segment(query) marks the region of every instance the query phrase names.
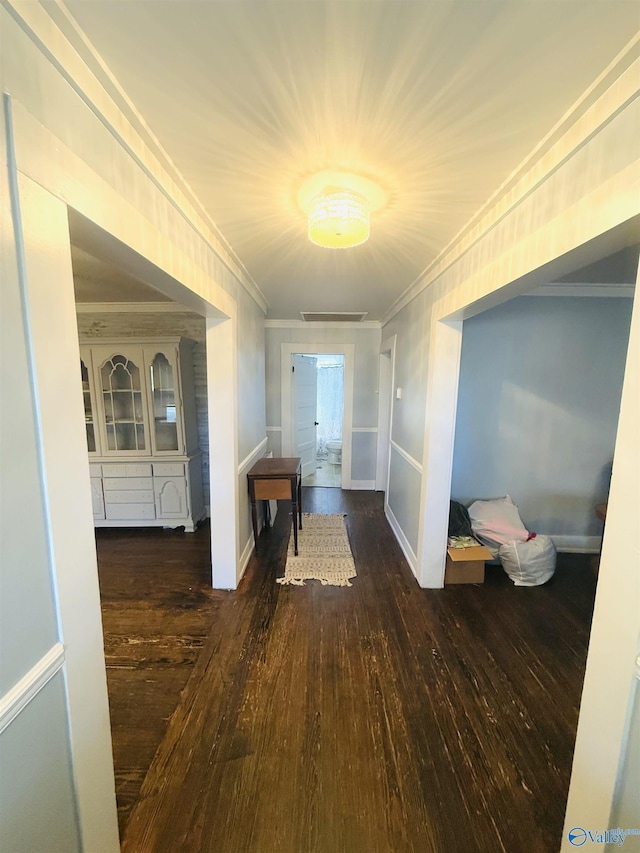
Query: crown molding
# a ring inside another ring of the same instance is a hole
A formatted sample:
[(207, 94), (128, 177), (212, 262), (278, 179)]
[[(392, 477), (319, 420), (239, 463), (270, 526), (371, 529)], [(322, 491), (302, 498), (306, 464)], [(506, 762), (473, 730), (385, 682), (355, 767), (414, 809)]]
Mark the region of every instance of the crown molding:
[[(27, 36), (46, 57), (127, 154), (146, 175), (156, 188), (209, 248), (265, 313), (268, 309), (268, 301), (251, 275), (213, 220), (211, 216), (118, 82), (61, 0), (54, 0), (46, 6), (24, 0), (2, 0), (2, 4)], [(51, 34), (51, 21), (62, 35), (62, 39)]]
[(431, 263), (398, 298), (381, 318), (382, 326), (386, 324), (481, 240), (620, 113), (639, 96), (637, 81), (640, 70), (640, 31), (623, 49), (591, 85), (458, 233), (441, 251)]

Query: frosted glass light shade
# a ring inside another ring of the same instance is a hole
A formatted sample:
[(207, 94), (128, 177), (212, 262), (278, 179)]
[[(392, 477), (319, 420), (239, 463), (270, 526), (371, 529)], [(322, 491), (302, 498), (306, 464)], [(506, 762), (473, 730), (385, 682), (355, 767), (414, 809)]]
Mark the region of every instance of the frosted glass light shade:
[(329, 248), (346, 248), (360, 245), (368, 239), (370, 232), (370, 216), (368, 202), (364, 197), (354, 191), (339, 189), (327, 189), (311, 200), (308, 217), (308, 237), (314, 244)]

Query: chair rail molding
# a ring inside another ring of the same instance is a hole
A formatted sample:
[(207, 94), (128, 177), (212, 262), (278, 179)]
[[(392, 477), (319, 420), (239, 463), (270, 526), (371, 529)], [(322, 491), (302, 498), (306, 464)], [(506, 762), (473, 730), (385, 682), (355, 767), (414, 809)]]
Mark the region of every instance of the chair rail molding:
[(64, 666), (65, 658), (65, 652), (63, 644), (58, 642), (0, 699), (0, 734), (4, 731), (40, 691)]

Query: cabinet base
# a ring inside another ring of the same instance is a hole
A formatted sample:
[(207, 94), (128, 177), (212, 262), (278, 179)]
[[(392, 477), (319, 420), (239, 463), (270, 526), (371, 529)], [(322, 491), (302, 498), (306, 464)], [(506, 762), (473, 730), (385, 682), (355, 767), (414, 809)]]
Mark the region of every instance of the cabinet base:
[(133, 520), (118, 520), (94, 519), (94, 528), (148, 528), (152, 527), (170, 530), (174, 530), (182, 527), (186, 533), (193, 533), (206, 517), (206, 513), (204, 513), (196, 519), (187, 518), (171, 520), (163, 519)]

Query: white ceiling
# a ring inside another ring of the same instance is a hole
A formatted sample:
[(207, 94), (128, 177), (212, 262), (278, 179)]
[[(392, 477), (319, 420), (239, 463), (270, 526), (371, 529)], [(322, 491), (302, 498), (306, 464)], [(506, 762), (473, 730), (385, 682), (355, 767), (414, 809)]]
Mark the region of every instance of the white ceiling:
[[(342, 2), (319, 0), (153, 0), (66, 0), (69, 9), (270, 302), (269, 318), (299, 318), (299, 311), (368, 311), (368, 319), (378, 319), (403, 293), (635, 34), (640, 24), (640, 7), (636, 2), (572, 0), (374, 0)], [(370, 242), (350, 250), (326, 250), (308, 243), (305, 219), (297, 204), (297, 192), (305, 176), (324, 168), (347, 168), (375, 179), (389, 194), (387, 206), (373, 217)]]

